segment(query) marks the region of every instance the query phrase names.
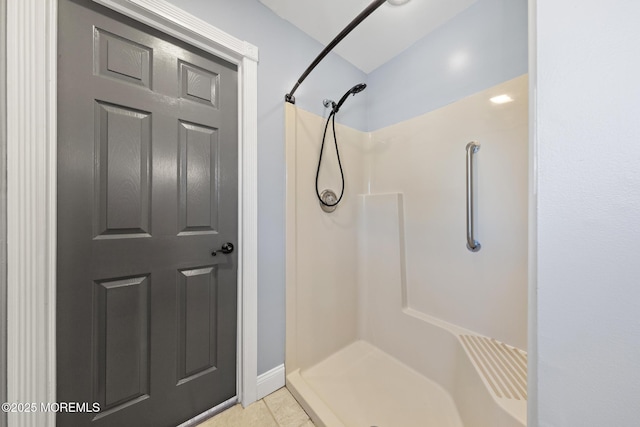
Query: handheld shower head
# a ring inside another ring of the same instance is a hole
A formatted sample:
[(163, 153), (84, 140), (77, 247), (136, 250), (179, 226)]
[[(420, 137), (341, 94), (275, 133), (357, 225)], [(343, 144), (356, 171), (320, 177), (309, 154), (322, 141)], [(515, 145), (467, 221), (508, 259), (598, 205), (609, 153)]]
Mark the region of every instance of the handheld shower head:
[(351, 88), (349, 92), (355, 95), (356, 94), (363, 91), (368, 86), (364, 83), (360, 83)]
[(350, 90), (345, 93), (338, 103), (333, 105), (333, 113), (337, 113), (348, 97), (350, 95), (354, 95), (361, 92), (365, 89), (367, 85), (363, 83), (359, 83), (351, 88)]

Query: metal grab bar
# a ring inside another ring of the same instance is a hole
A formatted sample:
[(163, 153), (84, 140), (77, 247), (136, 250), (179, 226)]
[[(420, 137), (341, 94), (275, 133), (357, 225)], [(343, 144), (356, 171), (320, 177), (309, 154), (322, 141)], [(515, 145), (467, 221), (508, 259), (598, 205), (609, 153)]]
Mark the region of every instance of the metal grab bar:
[(478, 252), (481, 248), (481, 244), (474, 238), (474, 200), (473, 165), (473, 156), (480, 148), (480, 144), (474, 141), (467, 143), (466, 150), (466, 174), (467, 216), (466, 215), (467, 223), (467, 248), (472, 252)]

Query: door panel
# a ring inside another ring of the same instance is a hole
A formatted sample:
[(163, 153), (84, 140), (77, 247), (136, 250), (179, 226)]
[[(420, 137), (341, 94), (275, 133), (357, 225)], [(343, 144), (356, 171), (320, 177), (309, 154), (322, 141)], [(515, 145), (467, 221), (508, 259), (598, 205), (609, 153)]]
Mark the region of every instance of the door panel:
[(178, 377), (180, 383), (187, 381), (198, 375), (216, 369), (216, 335), (217, 323), (216, 308), (217, 304), (216, 299), (217, 281), (215, 267), (207, 267), (205, 268), (181, 270), (178, 279)]
[(58, 413), (58, 426), (175, 426), (236, 395), (237, 253), (210, 255), (226, 241), (237, 243), (238, 192), (237, 179), (237, 70), (234, 66), (88, 1), (61, 0), (59, 5), (58, 122), (58, 325), (58, 401), (100, 403), (101, 413)]
[(181, 92), (181, 97), (185, 99), (189, 99), (194, 101), (203, 103), (208, 106), (218, 108), (219, 102), (218, 96), (219, 90), (219, 75), (186, 62), (180, 61), (180, 68)]
[(149, 234), (151, 206), (150, 152), (151, 142), (151, 113), (134, 110), (121, 106), (111, 105), (99, 101), (95, 103), (95, 190), (99, 204), (95, 218), (97, 227), (96, 236), (132, 234), (139, 233)]
[(150, 322), (149, 299), (149, 276), (140, 276), (124, 279), (108, 280), (95, 283), (94, 298), (95, 327), (94, 334), (94, 349), (95, 359), (93, 365), (94, 393), (101, 408), (106, 411), (128, 403), (141, 397), (149, 397), (149, 368), (150, 364), (149, 349), (149, 326)]
[(94, 28), (94, 66), (96, 71), (103, 76), (121, 80), (146, 87), (150, 88), (151, 76), (151, 63), (152, 49), (148, 47), (98, 28)]
[(179, 141), (180, 147), (180, 167), (179, 174), (180, 196), (180, 233), (191, 232), (198, 235), (204, 232), (217, 232), (218, 188), (219, 179), (217, 175), (219, 154), (218, 129), (181, 121)]

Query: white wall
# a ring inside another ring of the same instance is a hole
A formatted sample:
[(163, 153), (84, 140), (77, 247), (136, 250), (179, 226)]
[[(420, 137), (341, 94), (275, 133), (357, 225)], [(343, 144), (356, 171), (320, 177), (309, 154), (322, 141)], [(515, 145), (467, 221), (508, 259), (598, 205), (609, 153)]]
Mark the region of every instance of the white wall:
[[(258, 70), (258, 357), (258, 374), (263, 373), (283, 363), (285, 340), (284, 218), (285, 177), (284, 150), (284, 123), (283, 108), (284, 96), (323, 47), (319, 43), (276, 15), (256, 0), (168, 0), (173, 4), (238, 38), (245, 40), (257, 46), (261, 52)], [(321, 115), (325, 111), (321, 101), (325, 98), (338, 98), (356, 83), (365, 81), (366, 75), (335, 54), (330, 54), (308, 78), (296, 93), (297, 105)], [(364, 96), (351, 98), (341, 111), (339, 121), (357, 129), (365, 129), (366, 102)]]
[(537, 45), (535, 88), (538, 96), (535, 116), (537, 132), (537, 242), (537, 326), (537, 425), (544, 427), (600, 427), (604, 426), (631, 427), (640, 423), (640, 197), (640, 79), (640, 38), (638, 27), (640, 4), (637, 0), (604, 1), (538, 0), (534, 8), (537, 22), (533, 43)]

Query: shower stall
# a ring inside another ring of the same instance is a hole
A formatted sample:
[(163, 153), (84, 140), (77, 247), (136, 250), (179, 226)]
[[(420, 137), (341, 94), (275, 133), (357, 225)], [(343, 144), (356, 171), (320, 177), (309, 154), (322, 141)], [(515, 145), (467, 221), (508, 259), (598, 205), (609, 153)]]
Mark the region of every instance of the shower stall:
[[(339, 427), (373, 426), (513, 427), (526, 425), (527, 389), (527, 291), (528, 87), (526, 74), (417, 117), (370, 133), (335, 124), (345, 180), (343, 199), (333, 213), (322, 210), (313, 188), (326, 119), (285, 102), (287, 182), (286, 197), (286, 291), (287, 321), (286, 370), (287, 386), (318, 426)], [(320, 173), (320, 189), (341, 187), (340, 170), (333, 150), (326, 149)], [(513, 102), (498, 105), (489, 99), (507, 93)]]

